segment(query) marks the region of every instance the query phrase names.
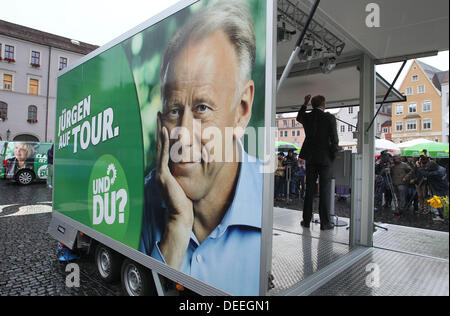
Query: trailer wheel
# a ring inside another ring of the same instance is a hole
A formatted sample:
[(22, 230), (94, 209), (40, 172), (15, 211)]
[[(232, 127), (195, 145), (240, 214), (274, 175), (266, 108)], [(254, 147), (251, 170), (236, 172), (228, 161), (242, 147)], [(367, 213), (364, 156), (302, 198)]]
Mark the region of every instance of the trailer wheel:
[(102, 244), (98, 244), (96, 248), (95, 257), (95, 261), (97, 269), (99, 275), (102, 280), (108, 283), (112, 283), (117, 282), (120, 278), (120, 269), (122, 261), (122, 257), (118, 254), (112, 250)]
[(16, 175), (16, 180), (19, 184), (23, 185), (27, 185), (33, 182), (34, 178), (35, 178), (34, 174), (31, 170), (23, 169), (25, 170), (20, 170)]
[(123, 290), (126, 295), (131, 296), (145, 296), (156, 295), (156, 291), (153, 280), (150, 270), (149, 270), (133, 261), (128, 259), (123, 262), (121, 271), (122, 285)]

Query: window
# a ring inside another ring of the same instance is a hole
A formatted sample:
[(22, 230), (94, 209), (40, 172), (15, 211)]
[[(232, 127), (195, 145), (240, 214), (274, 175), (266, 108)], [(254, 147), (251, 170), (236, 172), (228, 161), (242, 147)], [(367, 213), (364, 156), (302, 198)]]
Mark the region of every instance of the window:
[(424, 94), (425, 92), (425, 86), (424, 85), (420, 85), (419, 87), (418, 85), (418, 94)]
[(34, 66), (40, 66), (40, 53), (41, 52), (33, 51), (31, 53), (31, 65)]
[(285, 131), (284, 133), (285, 137), (288, 137), (288, 131)]
[(301, 134), (300, 130), (297, 130), (297, 136), (300, 136)]
[(422, 111), (425, 112), (431, 112), (432, 109), (432, 105), (431, 101), (424, 101), (422, 105)]
[(29, 94), (38, 95), (39, 87), (39, 80), (35, 79), (30, 79), (29, 82)]
[(31, 123), (36, 123), (37, 121), (37, 106), (33, 105), (30, 105), (28, 108), (28, 119), (27, 121)]
[(417, 104), (413, 103), (411, 103), (410, 105), (409, 103), (408, 112), (409, 113), (417, 113)]
[(406, 87), (406, 95), (408, 96), (413, 95), (413, 88), (412, 87), (408, 87), (407, 89)]
[(382, 130), (383, 133), (388, 133), (389, 132), (389, 128), (387, 127), (383, 127)]
[(3, 79), (3, 89), (8, 91), (12, 91), (12, 79), (13, 79), (12, 75), (8, 74), (4, 74)]
[(61, 70), (67, 67), (67, 58), (63, 57), (60, 57), (59, 60), (59, 70)]
[(431, 130), (432, 128), (432, 119), (424, 119), (422, 123), (423, 126), (422, 127), (423, 130)]
[(417, 120), (409, 120), (411, 121), (407, 121), (406, 124), (407, 131), (413, 131), (417, 130)]
[(296, 121), (294, 120), (291, 121), (292, 127), (293, 128), (295, 128)]
[(341, 133), (344, 133), (345, 131), (345, 125), (341, 125), (340, 128)]
[(353, 131), (353, 127), (350, 125), (348, 125), (348, 132), (352, 132)]
[(7, 103), (0, 101), (0, 117), (2, 120), (6, 120), (7, 118), (7, 113), (8, 107)]
[(396, 125), (396, 131), (399, 132), (403, 131), (403, 122), (397, 122)]
[(5, 45), (4, 58), (5, 59), (11, 60), (14, 61), (14, 46), (9, 45)]
[(287, 127), (287, 121), (285, 120), (283, 120), (283, 126), (286, 127)]
[(283, 135), (283, 131), (280, 131), (280, 136), (282, 139)]
[(397, 105), (396, 108), (396, 115), (403, 115), (404, 111), (404, 106), (402, 105)]
[(349, 114), (353, 114), (353, 107), (350, 107), (348, 110)]
[(413, 77), (412, 75), (412, 80), (413, 82), (417, 82), (419, 79), (418, 75), (414, 75)]
[(292, 137), (295, 137), (295, 131), (292, 131)]

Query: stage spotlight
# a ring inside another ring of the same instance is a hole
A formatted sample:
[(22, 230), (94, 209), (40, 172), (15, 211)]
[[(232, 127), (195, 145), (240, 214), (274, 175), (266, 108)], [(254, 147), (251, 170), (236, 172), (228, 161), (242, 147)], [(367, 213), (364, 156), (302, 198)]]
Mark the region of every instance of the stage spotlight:
[(278, 42), (290, 41), (293, 38), (291, 37), (297, 33), (295, 30), (293, 31), (291, 31), (287, 30), (285, 22), (284, 21), (280, 27), (279, 25), (277, 29), (278, 37)]
[(327, 74), (333, 71), (336, 67), (336, 59), (335, 57), (331, 57), (329, 58), (325, 58), (320, 64), (321, 71), (325, 74)]

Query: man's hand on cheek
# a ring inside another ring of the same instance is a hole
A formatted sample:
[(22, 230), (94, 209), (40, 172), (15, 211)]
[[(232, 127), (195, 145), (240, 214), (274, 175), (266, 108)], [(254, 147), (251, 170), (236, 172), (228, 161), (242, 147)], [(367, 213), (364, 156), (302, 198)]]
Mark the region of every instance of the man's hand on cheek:
[(182, 188), (173, 176), (169, 168), (169, 134), (167, 128), (162, 126), (161, 114), (158, 113), (157, 159), (157, 180), (165, 202), (167, 206), (168, 216), (168, 223), (163, 237), (159, 246), (162, 254), (167, 264), (173, 268), (180, 269), (182, 263), (188, 246), (193, 225), (194, 220), (193, 205), (192, 201), (188, 198)]

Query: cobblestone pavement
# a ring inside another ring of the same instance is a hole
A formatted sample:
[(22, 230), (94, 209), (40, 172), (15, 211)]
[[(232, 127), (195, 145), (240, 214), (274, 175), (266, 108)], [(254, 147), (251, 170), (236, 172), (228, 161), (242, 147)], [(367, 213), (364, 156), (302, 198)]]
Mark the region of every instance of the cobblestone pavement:
[(66, 288), (66, 278), (70, 273), (65, 271), (67, 263), (59, 262), (57, 258), (57, 242), (46, 232), (51, 218), (51, 190), (46, 188), (45, 184), (39, 183), (24, 187), (8, 182), (0, 181), (0, 296), (20, 295), (53, 296), (114, 296), (122, 294), (120, 284), (108, 285), (101, 281), (96, 274), (96, 267), (88, 257), (75, 262), (80, 266), (80, 288)]

